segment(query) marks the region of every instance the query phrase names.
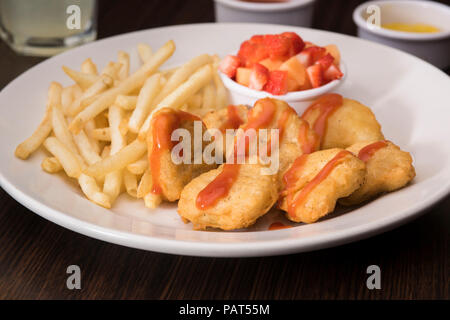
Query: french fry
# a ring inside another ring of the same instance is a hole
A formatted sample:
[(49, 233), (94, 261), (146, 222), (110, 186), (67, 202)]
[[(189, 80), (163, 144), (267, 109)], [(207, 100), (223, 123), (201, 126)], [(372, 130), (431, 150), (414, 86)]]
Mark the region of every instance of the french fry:
[(32, 153), (36, 151), (52, 131), (52, 106), (57, 102), (58, 96), (60, 96), (61, 87), (56, 82), (52, 82), (48, 90), (47, 103), (45, 114), (41, 122), (38, 127), (31, 136), (17, 146), (15, 152), (15, 156), (19, 158), (24, 160), (28, 158)]
[(119, 94), (123, 94), (125, 95), (142, 86), (146, 79), (162, 65), (173, 53), (175, 49), (175, 45), (173, 41), (169, 41), (147, 60), (143, 66), (137, 71), (124, 80), (116, 87), (110, 89), (100, 96), (96, 101), (80, 112), (72, 122), (70, 126), (71, 131), (75, 133), (79, 132), (81, 130), (85, 123), (99, 114), (111, 105)]
[(103, 191), (109, 198), (111, 202), (112, 205), (116, 199), (119, 195), (121, 191), (122, 184), (123, 178), (122, 170), (117, 170), (112, 172), (111, 172), (106, 175), (104, 180)]
[(142, 62), (142, 63), (146, 63), (150, 58), (152, 55), (152, 48), (148, 45), (143, 43), (139, 43), (137, 47), (138, 51), (138, 54)]
[(87, 136), (94, 150), (97, 154), (100, 154), (100, 145), (98, 140), (93, 137), (93, 132), (96, 128), (95, 122), (94, 119), (91, 119), (91, 120), (87, 122), (84, 129)]
[(62, 89), (61, 98), (61, 103), (63, 111), (64, 114), (67, 109), (68, 109), (73, 101), (73, 95), (74, 97), (73, 90), (74, 90), (73, 86), (67, 86), (69, 87), (65, 87)]
[(109, 127), (106, 127), (102, 128), (97, 128), (92, 131), (92, 135), (94, 139), (101, 141), (111, 141), (111, 134), (110, 129)]
[(215, 102), (215, 91), (214, 86), (210, 83), (204, 87), (203, 92), (202, 107), (203, 111), (210, 110), (214, 108)]
[(131, 132), (138, 133), (140, 128), (151, 110), (152, 102), (157, 95), (161, 90), (161, 83), (160, 81), (161, 77), (161, 73), (156, 73), (147, 79), (144, 84), (139, 94), (136, 106), (129, 120), (128, 125)]
[(119, 51), (118, 54), (118, 62), (123, 65), (122, 66), (120, 70), (119, 69), (118, 78), (119, 80), (123, 80), (127, 78), (129, 74), (130, 61), (129, 54), (123, 51)]
[(96, 75), (98, 75), (97, 67), (96, 66), (91, 59), (92, 58), (88, 58), (82, 63), (81, 68), (82, 72), (85, 73)]
[(144, 156), (144, 157), (135, 162), (130, 164), (127, 166), (127, 170), (131, 173), (136, 175), (140, 175), (144, 173), (148, 167), (149, 165), (148, 160), (146, 156)]
[(186, 81), (182, 84), (170, 94), (154, 108), (142, 126), (139, 133), (139, 139), (144, 140), (147, 132), (150, 126), (151, 120), (152, 115), (159, 110), (166, 107), (176, 109), (183, 105), (187, 100), (201, 88), (207, 84), (211, 80), (212, 76), (212, 70), (211, 65), (205, 65), (199, 69)]
[(126, 169), (124, 169), (123, 172), (123, 178), (126, 191), (129, 195), (135, 198), (137, 198), (137, 186), (138, 188), (137, 180), (137, 176), (133, 174)]
[(121, 63), (113, 62), (109, 62), (102, 71), (102, 73), (100, 74), (108, 76), (114, 80), (119, 80), (119, 73), (123, 66)]
[(76, 156), (60, 141), (55, 137), (49, 137), (44, 141), (44, 145), (47, 150), (59, 161), (65, 172), (68, 177), (74, 178), (78, 178), (82, 172), (81, 167)]
[(147, 208), (154, 209), (158, 207), (158, 205), (162, 202), (162, 198), (160, 195), (152, 194), (154, 193), (149, 193), (144, 196), (144, 204)]
[(127, 116), (123, 118), (119, 126), (119, 130), (122, 135), (126, 138), (126, 136), (129, 131), (128, 124), (129, 120), (129, 116)]
[(81, 87), (82, 90), (86, 90), (90, 87), (98, 80), (98, 76), (94, 74), (86, 73), (77, 71), (72, 69), (65, 66), (62, 66), (63, 71), (77, 84)]
[(145, 206), (152, 209), (156, 208), (162, 201), (162, 197), (153, 193), (152, 192), (152, 182), (151, 173), (149, 169), (148, 168), (142, 177), (138, 187), (137, 193), (137, 197), (139, 198), (143, 198)]
[(207, 54), (202, 54), (192, 59), (177, 69), (170, 78), (167, 83), (163, 88), (161, 92), (160, 92), (155, 100), (156, 105), (163, 100), (166, 96), (172, 92), (184, 82), (197, 70), (203, 66), (207, 64), (212, 63), (213, 59)]
[[(67, 110), (67, 114), (73, 117), (85, 109), (88, 105), (85, 100), (87, 100), (90, 102), (88, 99), (94, 97), (98, 97), (98, 95), (106, 90), (112, 86), (113, 82), (112, 78), (108, 75), (104, 74), (98, 77), (98, 78), (81, 96), (74, 100), (70, 107)], [(95, 103), (96, 99), (90, 103)], [(84, 105), (81, 101), (85, 101)]]
[(104, 159), (105, 159), (110, 156), (110, 151), (111, 149), (109, 145), (107, 146), (105, 146), (102, 151), (101, 154), (101, 158)]
[(78, 134), (74, 134), (73, 136), (75, 144), (76, 144), (81, 155), (88, 165), (91, 165), (101, 160), (101, 158), (95, 147), (93, 145), (86, 134), (84, 130), (81, 130)]
[(62, 111), (61, 100), (61, 95), (62, 89), (61, 85), (57, 83), (52, 83), (56, 87), (55, 94), (54, 103), (52, 106), (52, 125), (53, 131), (58, 140), (62, 142), (73, 154), (78, 154), (77, 148), (73, 140), (72, 135), (68, 129), (67, 123)]
[[(111, 143), (110, 155), (113, 155), (120, 151), (126, 145), (126, 141), (125, 137), (121, 133), (119, 128), (121, 122), (123, 118), (124, 110), (114, 105), (109, 108), (109, 123), (110, 125), (109, 129), (110, 133)], [(105, 177), (103, 192), (108, 195), (112, 204), (117, 197), (120, 193), (122, 184), (122, 172), (125, 170), (117, 170), (107, 174)]]
[(109, 121), (110, 127), (109, 127), (111, 142), (111, 155), (115, 154), (125, 147), (126, 143), (126, 138), (122, 134), (120, 130), (120, 125), (124, 116), (124, 110), (114, 105), (109, 108)]
[(198, 109), (199, 109), (202, 107), (203, 99), (203, 95), (199, 93), (193, 95), (187, 100), (188, 108), (193, 110)]
[(44, 158), (41, 164), (42, 169), (48, 173), (55, 173), (59, 172), (63, 169), (60, 163), (56, 157), (48, 157)]
[(110, 172), (123, 169), (129, 164), (134, 162), (140, 159), (145, 153), (147, 149), (146, 143), (139, 140), (135, 140), (115, 154), (108, 157), (92, 165), (85, 170), (87, 174), (96, 178), (100, 178), (104, 176)]
[(140, 198), (144, 198), (146, 194), (150, 193), (152, 188), (152, 178), (150, 170), (148, 167), (142, 176), (138, 186), (137, 193), (137, 197)]
[(218, 110), (219, 109), (226, 107), (229, 103), (228, 102), (228, 95), (227, 90), (224, 85), (217, 71), (217, 68), (214, 68), (213, 78), (216, 90), (216, 97), (215, 106)]
[(123, 95), (118, 95), (115, 100), (114, 104), (120, 107), (125, 110), (134, 110), (136, 107), (137, 102), (138, 98), (137, 96)]
[(99, 205), (109, 209), (111, 206), (110, 199), (105, 193), (101, 192), (99, 188), (95, 179), (83, 173), (78, 178), (79, 184), (83, 192), (89, 200)]

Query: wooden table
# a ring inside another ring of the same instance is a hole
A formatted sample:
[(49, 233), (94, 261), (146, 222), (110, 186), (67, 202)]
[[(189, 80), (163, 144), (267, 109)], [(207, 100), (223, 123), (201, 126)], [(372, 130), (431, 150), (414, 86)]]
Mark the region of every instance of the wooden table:
[[(0, 299), (136, 299), (270, 299), (449, 299), (450, 241), (450, 196), (431, 208), (429, 213), (406, 225), (370, 239), (331, 249), (288, 256), (239, 259), (201, 258), (152, 253), (119, 246), (86, 237), (58, 226), (29, 211), (0, 189)], [(99, 38), (136, 30), (174, 24), (214, 21), (212, 0), (174, 0), (130, 1), (106, 0), (100, 2), (99, 23)], [(351, 18), (352, 11), (360, 1), (333, 1), (317, 1), (314, 22), (316, 28), (355, 35), (355, 27)], [(42, 59), (17, 56), (1, 41), (0, 46), (0, 88)], [(82, 290), (71, 290), (66, 289), (66, 267), (73, 264), (80, 265), (82, 272)], [(367, 290), (366, 285), (366, 268), (373, 263), (381, 267), (382, 290)]]

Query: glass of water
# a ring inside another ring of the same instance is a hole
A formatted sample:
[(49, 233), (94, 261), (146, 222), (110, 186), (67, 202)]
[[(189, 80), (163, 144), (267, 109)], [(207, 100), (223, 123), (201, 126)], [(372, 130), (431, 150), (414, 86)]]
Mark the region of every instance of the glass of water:
[(27, 55), (44, 56), (54, 55), (72, 47), (94, 40), (97, 34), (96, 28), (97, 0), (0, 0), (0, 36), (14, 50), (19, 53)]

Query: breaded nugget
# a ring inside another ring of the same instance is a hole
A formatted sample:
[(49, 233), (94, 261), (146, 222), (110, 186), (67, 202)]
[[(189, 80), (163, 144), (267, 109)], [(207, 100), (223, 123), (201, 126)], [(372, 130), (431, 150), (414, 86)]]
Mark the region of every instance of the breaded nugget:
[(337, 200), (340, 198), (348, 196), (360, 187), (364, 181), (365, 173), (365, 164), (351, 153), (342, 149), (336, 148), (315, 152), (308, 155), (304, 155), (298, 158), (284, 176), (284, 190), (281, 194), (279, 205), (281, 209), (288, 212), (287, 217), (291, 220), (297, 222), (313, 223), (334, 210)]
[(366, 167), (367, 171), (364, 184), (357, 190), (348, 197), (339, 200), (339, 202), (345, 205), (354, 205), (368, 200), (383, 192), (390, 192), (401, 188), (409, 183), (415, 176), (415, 170), (412, 164), (412, 156), (407, 152), (403, 151), (396, 145), (388, 141), (378, 141), (373, 143), (364, 142), (355, 144), (348, 148), (349, 151), (358, 156), (366, 162)]
[(247, 116), (248, 108), (244, 105), (229, 105), (227, 107), (212, 111), (208, 112), (205, 116), (202, 117), (202, 120), (208, 129), (218, 129), (224, 131), (227, 129), (236, 129), (247, 122)]
[[(185, 112), (167, 108), (163, 108), (154, 115), (152, 121), (150, 129), (147, 136), (148, 154), (153, 183), (152, 192), (156, 194), (160, 194), (164, 200), (171, 201), (175, 201), (179, 199), (181, 192), (185, 185), (194, 178), (202, 173), (217, 167), (215, 164), (208, 165), (202, 161), (198, 164), (194, 163), (194, 121), (202, 122), (199, 118), (191, 114)], [(178, 142), (171, 141), (171, 136), (173, 131), (180, 128), (186, 129), (190, 133), (191, 139), (191, 155), (189, 163), (184, 163), (176, 164), (171, 157), (172, 149)], [(202, 125), (202, 131), (206, 130), (206, 126)], [(203, 147), (207, 144), (203, 143)]]
[[(372, 111), (366, 106), (354, 100), (343, 98), (336, 94), (328, 94), (316, 101), (302, 116), (321, 137), (321, 149), (338, 148), (346, 148), (358, 142), (383, 140), (384, 137), (381, 131), (381, 127)], [(334, 103), (336, 107), (331, 106)]]
[(218, 153), (222, 155), (223, 160), (225, 160), (226, 150), (232, 147), (235, 133), (235, 130), (247, 122), (247, 116), (248, 108), (244, 105), (230, 105), (226, 107), (221, 109), (208, 112), (205, 116), (202, 117), (202, 120), (208, 129), (215, 129), (219, 130), (223, 134), (223, 138), (221, 143), (216, 143), (215, 150)]
[(178, 212), (182, 218), (186, 219), (192, 222), (195, 229), (206, 229), (207, 227), (218, 228), (225, 230), (230, 230), (244, 228), (250, 226), (261, 216), (268, 212), (275, 203), (278, 197), (278, 193), (275, 175), (261, 175), (261, 170), (263, 166), (259, 164), (241, 164), (239, 169), (239, 173), (236, 180), (233, 184), (226, 197), (219, 200), (213, 207), (202, 210), (197, 207), (197, 198), (200, 192), (207, 186), (222, 172), (225, 165), (220, 166), (219, 168), (205, 173), (192, 180), (183, 190), (178, 205)]
[(280, 100), (266, 98), (257, 101), (251, 111), (254, 116), (260, 114), (267, 102), (273, 103), (275, 107), (271, 120), (264, 127), (268, 129), (278, 129), (279, 134), (278, 155), (279, 164), (278, 173), (278, 183), (281, 187), (281, 181), (284, 174), (297, 157), (305, 153), (310, 153), (318, 149), (318, 137), (310, 128), (307, 122), (299, 117), (295, 110), (289, 106), (286, 102)]

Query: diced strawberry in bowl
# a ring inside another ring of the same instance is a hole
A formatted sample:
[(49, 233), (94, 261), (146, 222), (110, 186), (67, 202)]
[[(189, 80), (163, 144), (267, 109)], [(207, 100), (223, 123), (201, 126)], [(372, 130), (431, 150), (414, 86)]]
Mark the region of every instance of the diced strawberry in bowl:
[(339, 80), (343, 78), (345, 70), (341, 71), (341, 55), (336, 45), (329, 45), (322, 47), (312, 42), (304, 41), (296, 32), (284, 32), (279, 34), (255, 35), (241, 44), (237, 56), (227, 56), (222, 62), (219, 67), (224, 84), (230, 91), (231, 102), (235, 104), (247, 104), (252, 105), (257, 99), (265, 97), (269, 94), (277, 96), (291, 105), (297, 110), (303, 112), (310, 102), (320, 96), (331, 91), (340, 84)]
[(328, 69), (324, 71), (324, 78), (327, 82), (340, 79), (343, 77), (343, 74), (339, 68), (339, 67), (333, 64), (331, 65), (330, 65)]
[(321, 65), (323, 70), (325, 70), (327, 69), (333, 64), (334, 60), (333, 56), (329, 55), (331, 54), (326, 54), (326, 55), (316, 61), (315, 64), (319, 64)]
[(277, 70), (271, 72), (268, 80), (266, 86), (265, 84), (264, 90), (274, 95), (283, 95), (287, 93), (288, 91), (288, 76), (287, 71), (283, 71)]
[(221, 62), (219, 65), (219, 70), (228, 76), (228, 77), (233, 78), (235, 77), (237, 69), (241, 66), (241, 61), (238, 57), (231, 55), (227, 55)]
[(306, 69), (309, 79), (313, 88), (317, 88), (321, 86), (325, 83), (324, 78), (323, 72), (322, 68), (320, 64), (315, 64), (311, 66), (310, 66)]
[(265, 67), (259, 63), (255, 63), (252, 68), (251, 75), (250, 73), (249, 86), (247, 86), (251, 89), (258, 90), (262, 90), (269, 79), (269, 70)]

